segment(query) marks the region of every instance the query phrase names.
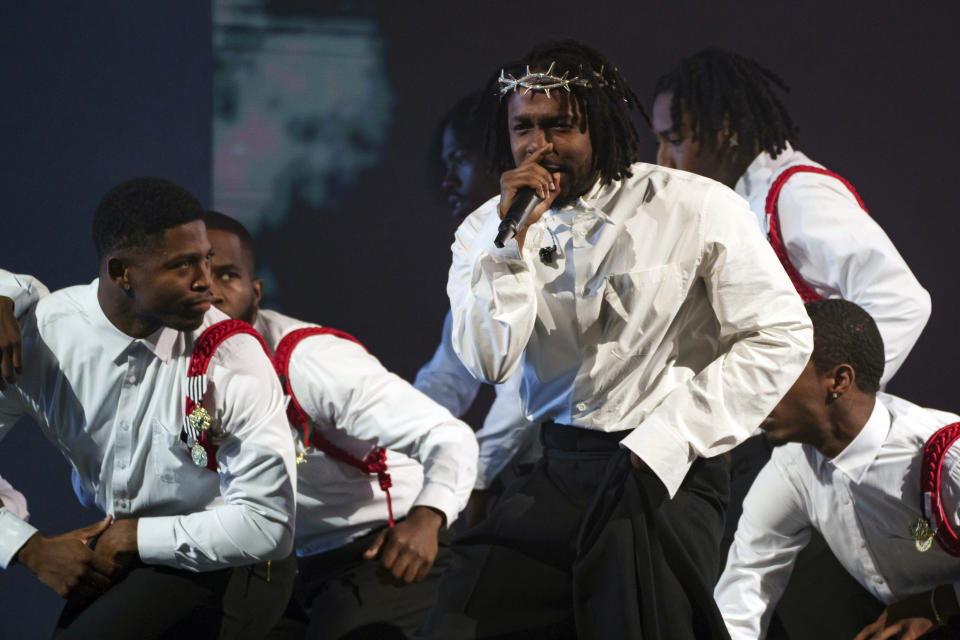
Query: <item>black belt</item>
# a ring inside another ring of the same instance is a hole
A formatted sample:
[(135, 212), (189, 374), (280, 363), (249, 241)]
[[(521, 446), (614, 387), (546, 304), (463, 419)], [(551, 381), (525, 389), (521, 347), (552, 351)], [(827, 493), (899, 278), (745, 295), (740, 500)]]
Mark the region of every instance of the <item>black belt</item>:
[(607, 432), (570, 425), (561, 424), (550, 421), (541, 424), (541, 443), (547, 448), (565, 451), (611, 451), (619, 449), (619, 444), (632, 430), (623, 430), (611, 432)]

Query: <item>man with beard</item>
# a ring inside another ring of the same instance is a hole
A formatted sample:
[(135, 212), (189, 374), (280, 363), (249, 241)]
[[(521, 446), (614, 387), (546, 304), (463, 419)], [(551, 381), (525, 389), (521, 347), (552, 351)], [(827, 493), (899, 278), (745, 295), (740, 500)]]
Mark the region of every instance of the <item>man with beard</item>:
[[(22, 320), (24, 368), (17, 381), (0, 393), (0, 431), (7, 431), (21, 416), (30, 416), (70, 462), (85, 491), (108, 516), (102, 523), (59, 536), (45, 536), (5, 509), (0, 509), (0, 565), (20, 562), (69, 601), (58, 624), (61, 637), (159, 637), (172, 634), (211, 637), (221, 632), (221, 599), (232, 567), (289, 555), (293, 536), (294, 454), (283, 412), (282, 395), (266, 353), (253, 336), (228, 336), (209, 357), (205, 376), (187, 379), (195, 342), (226, 316), (211, 309), (209, 252), (200, 203), (182, 187), (158, 178), (137, 178), (117, 186), (105, 195), (94, 214), (93, 235), (100, 263), (100, 277), (91, 284), (63, 289), (43, 298)], [(193, 401), (202, 456), (184, 443), (187, 398)]]
[[(214, 253), (212, 260), (214, 305), (232, 317), (251, 323), (268, 342), (289, 395), (291, 427), (298, 431), (301, 450), (298, 474), (296, 540), (299, 568), (293, 602), (273, 637), (301, 637), (318, 638), (365, 637), (412, 637), (429, 608), (439, 576), (449, 563), (448, 528), (465, 505), (476, 476), (477, 443), (470, 428), (384, 367), (351, 336), (259, 307), (263, 282), (256, 277), (253, 240), (239, 222), (217, 212), (208, 212), (205, 219)], [(256, 598), (246, 597), (250, 606), (257, 606)]]
[[(453, 314), (453, 345), (465, 365), (478, 377), (498, 383), (522, 368), (521, 392), (528, 415), (540, 422), (544, 456), (530, 475), (509, 488), (485, 520), (455, 541), (456, 562), (443, 580), (427, 631), (436, 638), (497, 637), (512, 634), (557, 637), (723, 638), (727, 634), (712, 597), (727, 483), (726, 463), (718, 456), (748, 436), (794, 380), (810, 353), (810, 328), (802, 304), (742, 200), (724, 186), (698, 176), (636, 162), (637, 136), (628, 111), (637, 103), (623, 76), (601, 54), (577, 42), (544, 43), (495, 74), (487, 88), (488, 148), (502, 171), (500, 195), (469, 216), (457, 231), (448, 286)], [(495, 248), (500, 222), (521, 189), (542, 199), (513, 239)]]
[[(476, 436), (480, 450), (477, 481), (464, 514), (467, 524), (475, 524), (484, 517), (489, 500), (502, 491), (504, 478), (522, 474), (539, 455), (536, 426), (525, 418), (519, 397), (520, 375), (518, 371), (504, 383), (495, 385), (496, 396)], [(480, 95), (472, 94), (462, 99), (450, 110), (443, 123), (440, 144), (440, 157), (444, 171), (441, 186), (454, 217), (458, 222), (499, 192), (499, 180), (490, 172), (483, 155), (483, 133), (476, 124), (476, 109)], [(430, 361), (418, 371), (414, 384), (416, 388), (449, 410), (454, 416), (461, 417), (468, 411), (483, 383), (472, 375), (462, 364), (453, 349), (451, 342), (452, 315), (448, 312), (444, 321), (441, 342)]]
[[(941, 542), (947, 531), (955, 539), (960, 523), (960, 446), (947, 442), (937, 455), (925, 457), (925, 445), (934, 433), (953, 431), (953, 439), (960, 433), (960, 417), (954, 414), (927, 409), (879, 391), (884, 364), (884, 344), (874, 320), (854, 303), (833, 298), (806, 304), (814, 329), (814, 352), (800, 377), (761, 425), (767, 439), (777, 448), (748, 493), (726, 567), (716, 589), (716, 597), (733, 640), (763, 639), (775, 605), (786, 585), (797, 555), (817, 529), (846, 570), (887, 608), (858, 634), (855, 640), (870, 640), (893, 637), (910, 640), (920, 637), (956, 638), (960, 628), (955, 622), (937, 632), (960, 612), (956, 597), (960, 584), (960, 547)], [(922, 480), (928, 465), (938, 470), (939, 485), (925, 495)], [(944, 521), (924, 530), (928, 513), (943, 501)], [(828, 637), (852, 637), (833, 632)]]

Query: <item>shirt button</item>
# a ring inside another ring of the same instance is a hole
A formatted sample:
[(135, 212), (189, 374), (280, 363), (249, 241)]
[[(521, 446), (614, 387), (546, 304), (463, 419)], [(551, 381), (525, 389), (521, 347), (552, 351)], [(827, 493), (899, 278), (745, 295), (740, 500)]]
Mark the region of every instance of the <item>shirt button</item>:
[(121, 423), (120, 428), (122, 431), (126, 431), (129, 430), (129, 424), (125, 423)]
[(126, 462), (122, 461), (119, 461), (118, 463), (118, 467), (121, 469), (125, 469), (126, 467)]
[(126, 380), (128, 384), (134, 384), (136, 381), (136, 376), (133, 374), (131, 374), (127, 376)]
[(588, 406), (585, 402), (584, 402), (577, 403), (576, 408), (579, 411), (585, 411), (588, 407)]
[(125, 510), (127, 509), (128, 505), (128, 504), (126, 500), (121, 500), (117, 502), (118, 509), (119, 508)]

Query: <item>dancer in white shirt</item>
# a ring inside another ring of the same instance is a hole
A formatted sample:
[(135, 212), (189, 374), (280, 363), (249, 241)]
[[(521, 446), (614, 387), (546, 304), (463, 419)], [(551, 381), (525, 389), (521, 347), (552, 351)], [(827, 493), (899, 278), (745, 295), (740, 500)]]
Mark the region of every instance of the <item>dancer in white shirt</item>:
[[(543, 421), (544, 456), (529, 476), (510, 488), (481, 524), (466, 532), (454, 545), (459, 560), (443, 579), (428, 631), (437, 638), (484, 637), (513, 634), (597, 637), (692, 638), (726, 635), (712, 596), (727, 480), (724, 460), (714, 458), (747, 437), (794, 380), (810, 351), (810, 328), (799, 299), (741, 199), (723, 185), (693, 175), (636, 162), (637, 139), (629, 110), (637, 101), (615, 66), (589, 47), (568, 41), (541, 45), (494, 76), (487, 88), (490, 145), (501, 168), (501, 194), (467, 218), (457, 232), (448, 287), (453, 315), (453, 344), (462, 361), (476, 376), (498, 383), (522, 368), (521, 395), (531, 419)], [(515, 239), (494, 247), (500, 221), (521, 189), (535, 191), (541, 199)]]
[[(447, 566), (446, 531), (465, 505), (476, 478), (477, 446), (472, 429), (388, 370), (350, 336), (259, 307), (263, 282), (255, 277), (254, 247), (249, 233), (235, 219), (210, 211), (205, 218), (213, 249), (214, 303), (230, 316), (252, 323), (266, 340), (278, 360), (289, 359), (283, 372), (294, 400), (308, 417), (309, 425), (291, 423), (310, 432), (300, 434), (303, 464), (298, 466), (296, 545), (299, 562), (296, 597), (309, 618), (308, 637), (338, 638), (350, 634), (370, 633), (412, 635), (430, 606), (439, 573)], [(383, 449), (389, 481), (387, 491), (377, 474), (367, 474), (352, 465)], [(284, 633), (304, 635), (290, 614), (283, 622)], [(308, 332), (289, 349), (283, 345), (300, 330)]]
[[(204, 329), (227, 317), (211, 308), (209, 252), (200, 203), (185, 190), (165, 180), (140, 177), (117, 186), (103, 198), (94, 217), (94, 236), (100, 262), (100, 278), (88, 285), (68, 288), (44, 297), (23, 319), (23, 373), (0, 394), (0, 433), (7, 430), (22, 416), (30, 416), (70, 462), (85, 490), (109, 517), (90, 535), (45, 536), (4, 508), (0, 510), (0, 565), (19, 561), (69, 600), (59, 625), (65, 637), (98, 635), (108, 628), (119, 637), (155, 637), (174, 632), (219, 632), (221, 596), (230, 572), (221, 569), (287, 556), (293, 543), (295, 462), (280, 389), (264, 350), (253, 336), (230, 337), (212, 354), (202, 406), (208, 411), (215, 455), (206, 467), (193, 463), (190, 449), (183, 441), (188, 367), (194, 343)], [(84, 545), (99, 533), (94, 552)]]
[[(525, 418), (519, 396), (520, 375), (519, 371), (503, 383), (494, 386), (496, 395), (476, 436), (480, 449), (477, 482), (464, 513), (467, 524), (474, 524), (484, 517), (491, 494), (497, 496), (503, 489), (501, 473), (507, 470), (506, 477), (515, 477), (539, 458), (538, 427)], [(441, 186), (445, 194), (453, 216), (458, 223), (482, 204), (499, 193), (499, 177), (491, 173), (483, 155), (483, 131), (477, 127), (476, 112), (479, 94), (471, 94), (460, 100), (448, 113), (442, 127), (440, 157), (444, 170)], [(452, 317), (449, 311), (444, 320), (440, 342), (431, 360), (418, 371), (414, 384), (416, 388), (449, 410), (454, 416), (462, 417), (470, 407), (483, 383), (466, 369), (453, 349), (451, 339)]]
[[(922, 408), (896, 397), (878, 391), (883, 367), (883, 342), (871, 317), (856, 305), (842, 300), (825, 300), (806, 304), (814, 326), (814, 352), (803, 374), (762, 424), (766, 437), (777, 447), (748, 494), (726, 566), (715, 593), (733, 640), (763, 639), (774, 607), (786, 585), (796, 557), (815, 529), (821, 532), (840, 562), (869, 592), (888, 606), (880, 619), (857, 635), (857, 640), (892, 637), (914, 639), (935, 629), (960, 612), (960, 559), (949, 554), (937, 543), (912, 534), (914, 525), (925, 520), (921, 482), (921, 460), (927, 440), (941, 427), (960, 421), (956, 414)], [(940, 493), (948, 499), (946, 512), (951, 528), (959, 528), (960, 446), (954, 445), (945, 456)], [(955, 638), (958, 629), (953, 627), (940, 637)]]

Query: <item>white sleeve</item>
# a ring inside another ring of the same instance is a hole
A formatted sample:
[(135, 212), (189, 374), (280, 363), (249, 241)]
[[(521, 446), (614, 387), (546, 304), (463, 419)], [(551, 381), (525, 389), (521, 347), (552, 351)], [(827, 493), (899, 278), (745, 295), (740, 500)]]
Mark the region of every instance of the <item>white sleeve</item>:
[(797, 554), (810, 542), (811, 526), (795, 488), (773, 458), (764, 467), (752, 485), (744, 501), (743, 510), (727, 560), (726, 566), (715, 589), (715, 598), (732, 640), (759, 640), (765, 637), (773, 611), (787, 585)]
[(228, 339), (220, 345), (210, 364), (208, 391), (214, 415), (227, 435), (216, 440), (221, 492), (224, 504), (189, 515), (139, 518), (138, 541), (141, 559), (148, 564), (159, 564), (197, 571), (209, 570), (284, 558), (291, 552), (293, 541), (296, 472), (294, 446), (280, 386), (271, 363), (259, 344), (250, 335), (239, 335)]
[(0, 510), (0, 567), (7, 569), (13, 557), (32, 535), (38, 530), (27, 523), (29, 516), (26, 499), (4, 479), (0, 477), (0, 499), (4, 503)]
[(538, 425), (529, 421), (524, 414), (519, 394), (519, 386), (522, 379), (522, 371), (518, 369), (507, 381), (496, 386), (496, 397), (485, 418), (482, 428), (475, 433), (480, 448), (478, 475), (475, 489), (488, 489), (495, 479), (511, 462), (520, 451), (524, 451), (531, 447), (538, 436)]
[(801, 300), (743, 200), (719, 184), (707, 191), (703, 206), (703, 250), (698, 272), (719, 324), (719, 340), (730, 348), (686, 383), (674, 389), (654, 411), (621, 442), (652, 468), (673, 496), (696, 457), (710, 457), (725, 452), (750, 435), (793, 384), (808, 361), (812, 348), (812, 327)]
[(12, 514), (25, 521), (29, 520), (29, 513), (26, 498), (18, 491), (4, 478), (0, 477), (0, 500), (5, 508), (9, 510)]
[(537, 314), (536, 290), (530, 264), (521, 256), (515, 239), (508, 241), (501, 250), (492, 245), (499, 225), (496, 209), (499, 198), (490, 201), (468, 217), (458, 229), (452, 248), (452, 259), (447, 288), (453, 316), (452, 342), (456, 352), (467, 369), (478, 378), (493, 383), (502, 383), (516, 370), (533, 330)]
[(357, 343), (330, 335), (315, 335), (303, 339), (292, 352), (290, 363), (290, 381), (293, 394), (314, 423), (334, 427), (355, 438), (372, 442), (387, 449), (397, 451), (419, 461), (424, 466), (424, 484), (413, 504), (433, 507), (445, 513), (447, 526), (452, 524), (465, 506), (476, 479), (478, 449), (473, 430), (398, 376), (386, 370), (378, 360)]
[(475, 399), (481, 384), (461, 363), (453, 348), (451, 341), (452, 323), (452, 314), (448, 311), (444, 321), (441, 342), (430, 361), (419, 370), (414, 381), (414, 387), (448, 410), (455, 416), (459, 417), (466, 413)]
[(926, 325), (931, 312), (930, 295), (920, 284), (879, 224), (858, 205), (852, 193), (836, 178), (802, 173), (792, 177), (785, 185), (778, 202), (782, 233), (789, 257), (804, 279), (827, 297), (839, 297), (857, 303), (874, 318), (884, 342), (886, 361), (881, 383), (885, 384), (901, 366)]
[(14, 313), (19, 319), (22, 312), (34, 304), (41, 298), (49, 294), (47, 287), (34, 277), (28, 275), (16, 274), (0, 269), (0, 296), (10, 297), (14, 303)]

